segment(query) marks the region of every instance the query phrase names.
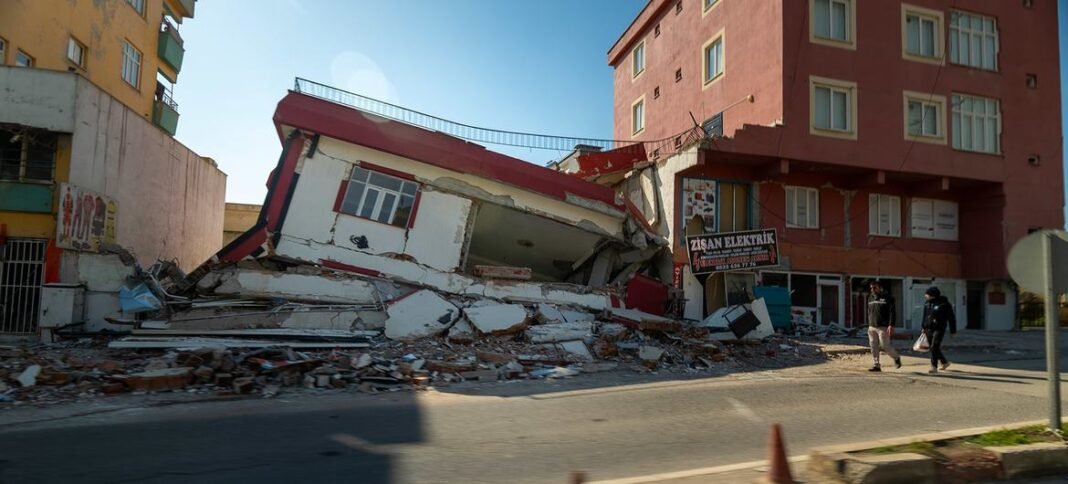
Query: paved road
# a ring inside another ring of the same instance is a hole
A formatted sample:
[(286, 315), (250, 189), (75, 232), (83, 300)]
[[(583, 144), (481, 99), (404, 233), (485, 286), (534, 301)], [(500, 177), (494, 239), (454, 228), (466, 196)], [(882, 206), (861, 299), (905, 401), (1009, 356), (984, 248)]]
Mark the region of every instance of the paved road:
[[(905, 369), (872, 375), (855, 366), (757, 373), (731, 379), (710, 379), (627, 385), (590, 378), (557, 384), (523, 383), (476, 386), (477, 394), (430, 392), (370, 397), (346, 394), (310, 398), (204, 403), (122, 411), (35, 423), (4, 424), (0, 413), (0, 483), (100, 482), (174, 483), (255, 482), (564, 482), (571, 469), (585, 469), (593, 479), (611, 479), (763, 459), (767, 422), (783, 422), (790, 454), (805, 454), (810, 447), (1043, 418), (1045, 409), (1042, 361), (1033, 354), (1010, 356), (1008, 361), (956, 365), (956, 371), (931, 378), (922, 359), (908, 359)], [(990, 355), (972, 355), (971, 360), (990, 359)]]

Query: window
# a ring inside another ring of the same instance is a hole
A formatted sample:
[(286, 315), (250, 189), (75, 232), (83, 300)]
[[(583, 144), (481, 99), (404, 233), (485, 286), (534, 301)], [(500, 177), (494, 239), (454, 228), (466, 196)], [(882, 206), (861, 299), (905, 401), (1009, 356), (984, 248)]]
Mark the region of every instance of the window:
[(632, 77), (637, 78), (645, 69), (645, 57), (644, 53), (645, 47), (645, 43), (643, 39), (632, 51)]
[(956, 202), (937, 200), (914, 198), (911, 203), (910, 217), (911, 221), (911, 236), (917, 238), (956, 241), (959, 235), (958, 206)]
[(903, 23), (903, 58), (925, 62), (940, 63), (943, 56), (942, 42), (943, 37), (942, 28), (944, 16), (942, 12), (908, 5), (902, 5)]
[(901, 233), (901, 215), (900, 198), (896, 196), (873, 194), (869, 194), (869, 234), (872, 235), (892, 237), (900, 237)]
[(796, 228), (818, 228), (819, 197), (817, 189), (801, 187), (786, 187), (785, 191), (786, 195), (786, 223), (787, 227)]
[(6, 64), (6, 54), (7, 42), (2, 38), (0, 38), (0, 65)]
[(139, 88), (141, 62), (142, 56), (141, 52), (134, 47), (127, 41), (123, 45), (123, 50), (122, 79), (135, 88)]
[(854, 37), (854, 28), (855, 18), (852, 6), (852, 0), (810, 0), (811, 21), (810, 26), (810, 41), (818, 43), (840, 47), (855, 48)]
[(126, 0), (128, 4), (132, 6), (142, 17), (145, 13), (145, 0)]
[(721, 31), (718, 35), (703, 46), (703, 51), (702, 62), (704, 75), (703, 81), (706, 86), (723, 74), (724, 70), (724, 59), (723, 32)]
[(996, 22), (994, 18), (954, 11), (951, 13), (949, 43), (950, 62), (956, 64), (991, 70), (997, 70), (997, 57), (999, 46)]
[(702, 0), (703, 4), (702, 16), (706, 15), (713, 7), (720, 3), (720, 0)]
[(815, 134), (856, 139), (856, 131), (855, 121), (857, 109), (856, 104), (856, 83), (813, 77), (810, 81), (811, 85), (811, 133)]
[(25, 182), (51, 182), (54, 177), (55, 154), (57, 147), (58, 137), (55, 133), (34, 129), (0, 129), (0, 180), (7, 180)]
[(1000, 153), (1000, 145), (1001, 121), (998, 101), (994, 99), (955, 94), (952, 98), (952, 146), (957, 149), (995, 154)]
[(644, 130), (644, 97), (636, 101), (632, 106), (632, 135), (636, 135)]
[(904, 91), (905, 127), (905, 138), (911, 140), (945, 144), (945, 97), (928, 94)]
[(33, 67), (35, 62), (34, 63), (34, 58), (30, 56), (21, 50), (17, 50), (15, 58), (15, 65), (22, 67)]
[(354, 167), (339, 208), (340, 212), (371, 220), (403, 228), (407, 228), (411, 219), (418, 189), (418, 185), (414, 182), (372, 171), (359, 167)]
[(68, 39), (67, 58), (69, 60), (78, 66), (84, 68), (85, 56), (85, 45), (72, 37)]

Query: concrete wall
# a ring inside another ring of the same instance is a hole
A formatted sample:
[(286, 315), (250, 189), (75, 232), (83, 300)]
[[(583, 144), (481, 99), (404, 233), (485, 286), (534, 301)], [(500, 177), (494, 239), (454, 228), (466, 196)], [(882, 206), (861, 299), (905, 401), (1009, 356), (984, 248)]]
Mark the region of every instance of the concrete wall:
[(86, 80), (79, 78), (75, 108), (76, 124), (72, 145), (69, 183), (113, 197), (118, 202), (117, 243), (133, 252), (142, 264), (150, 264), (159, 259), (177, 259), (183, 269), (190, 270), (221, 249), (226, 175), (211, 161), (201, 157)]
[[(741, 103), (724, 113), (724, 134), (728, 136), (745, 124), (772, 124), (782, 118), (783, 104), (782, 78), (783, 62), (783, 7), (780, 1), (720, 1), (705, 14), (702, 0), (681, 0), (683, 11), (676, 13), (674, 1), (652, 0), (639, 24), (647, 17), (646, 28), (631, 30), (609, 55), (609, 64), (614, 67), (614, 139), (631, 140), (631, 106), (641, 95), (645, 97), (646, 129), (634, 139), (657, 140), (676, 135), (694, 125), (690, 113), (701, 122), (752, 94), (755, 98), (755, 103)], [(724, 75), (706, 87), (703, 78), (703, 45), (722, 31), (724, 35)], [(631, 49), (643, 38), (645, 42), (646, 71), (636, 78), (631, 75)], [(682, 81), (676, 81), (676, 72), (682, 70)], [(654, 98), (654, 90), (659, 86), (660, 98)], [(654, 36), (657, 24), (660, 28), (660, 36)]]
[(73, 132), (75, 124), (73, 107), (76, 94), (77, 77), (65, 72), (31, 69), (0, 65), (0, 123), (10, 123), (67, 133)]

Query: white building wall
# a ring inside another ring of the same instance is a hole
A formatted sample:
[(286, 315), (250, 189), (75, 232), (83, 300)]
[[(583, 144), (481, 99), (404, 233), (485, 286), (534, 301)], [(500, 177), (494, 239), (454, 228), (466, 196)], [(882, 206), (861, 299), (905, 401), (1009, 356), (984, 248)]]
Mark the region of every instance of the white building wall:
[(222, 240), (226, 175), (209, 159), (201, 157), (83, 78), (78, 77), (75, 105), (75, 127), (72, 139), (70, 183), (111, 197), (118, 202), (117, 243), (134, 253), (144, 266), (160, 259), (177, 259), (182, 270), (192, 270), (221, 248)]
[[(987, 283), (984, 289), (983, 295), (984, 323), (984, 329), (998, 331), (1009, 331), (1013, 329), (1015, 325), (1016, 313), (1018, 301), (1016, 292), (1011, 289), (1009, 283), (1002, 281), (993, 281)], [(1000, 290), (1005, 293), (1005, 304), (1000, 305), (990, 304), (988, 295), (994, 288), (995, 284), (1000, 285)]]
[(66, 72), (43, 70), (0, 65), (0, 123), (13, 123), (60, 132), (70, 133), (74, 131), (74, 101), (78, 77)]

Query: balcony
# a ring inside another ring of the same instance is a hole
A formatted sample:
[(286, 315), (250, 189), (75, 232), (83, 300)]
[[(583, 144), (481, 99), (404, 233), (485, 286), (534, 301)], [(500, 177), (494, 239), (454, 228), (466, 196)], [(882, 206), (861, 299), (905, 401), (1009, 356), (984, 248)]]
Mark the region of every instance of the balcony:
[(157, 87), (153, 110), (153, 124), (159, 127), (172, 136), (174, 136), (176, 132), (179, 116), (177, 109), (177, 105), (173, 100), (169, 91), (161, 84), (157, 83)]
[(181, 12), (181, 16), (185, 18), (194, 18), (196, 0), (179, 0), (178, 3), (185, 12)]
[(177, 27), (169, 22), (164, 21), (159, 32), (158, 54), (161, 59), (174, 70), (176, 75), (180, 71), (184, 55), (184, 49), (183, 42), (178, 32)]

